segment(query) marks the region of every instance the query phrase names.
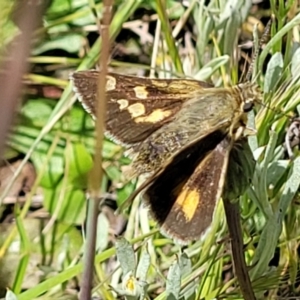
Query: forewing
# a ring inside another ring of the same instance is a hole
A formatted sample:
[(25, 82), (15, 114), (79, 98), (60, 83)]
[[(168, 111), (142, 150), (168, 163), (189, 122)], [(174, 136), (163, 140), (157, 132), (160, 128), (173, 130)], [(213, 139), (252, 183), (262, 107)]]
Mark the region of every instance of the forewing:
[[(107, 105), (106, 128), (107, 132), (111, 137), (124, 144), (131, 145), (143, 141), (155, 131), (166, 123), (170, 122), (181, 108), (183, 103), (192, 97), (195, 91), (201, 92), (205, 88), (211, 87), (211, 85), (204, 82), (194, 80), (174, 79), (153, 79), (109, 73), (107, 77), (106, 92), (107, 90)], [(70, 78), (73, 82), (75, 92), (85, 108), (90, 113), (95, 117), (95, 110), (97, 99), (97, 83), (100, 72), (93, 70), (88, 71), (82, 71), (73, 73)]]
[(232, 142), (229, 136), (224, 137), (223, 132), (215, 132), (202, 140), (202, 141), (177, 156), (173, 161), (155, 180), (146, 190), (143, 196), (149, 206), (151, 214), (160, 225), (164, 233), (182, 243), (186, 243), (190, 241), (199, 239), (207, 230), (210, 227), (217, 202), (222, 194)]

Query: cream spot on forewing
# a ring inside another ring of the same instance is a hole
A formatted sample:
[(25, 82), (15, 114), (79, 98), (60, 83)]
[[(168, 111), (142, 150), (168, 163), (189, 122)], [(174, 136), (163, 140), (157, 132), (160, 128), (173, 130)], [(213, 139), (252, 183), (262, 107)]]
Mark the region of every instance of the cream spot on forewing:
[(133, 120), (137, 123), (155, 123), (160, 121), (170, 116), (172, 112), (171, 110), (167, 110), (157, 109), (152, 112), (152, 113), (147, 116), (135, 118), (137, 119)]
[(145, 108), (143, 104), (139, 103), (134, 103), (136, 104), (129, 105), (127, 109), (130, 114), (131, 114), (132, 118), (135, 118), (141, 116), (145, 114)]
[(106, 91), (110, 91), (115, 89), (116, 87), (116, 79), (114, 77), (107, 75), (106, 78), (107, 79), (106, 84)]
[(168, 83), (164, 80), (160, 80), (152, 79), (151, 81), (153, 85), (156, 85), (154, 86), (162, 88), (166, 88), (168, 87)]
[(135, 92), (137, 98), (142, 99), (147, 99), (148, 95), (148, 93), (145, 86), (137, 86), (134, 88), (133, 89)]
[(129, 103), (128, 104), (128, 100), (124, 99), (120, 99), (118, 100), (117, 101), (118, 105), (119, 103), (119, 109), (122, 110), (126, 108), (127, 108)]

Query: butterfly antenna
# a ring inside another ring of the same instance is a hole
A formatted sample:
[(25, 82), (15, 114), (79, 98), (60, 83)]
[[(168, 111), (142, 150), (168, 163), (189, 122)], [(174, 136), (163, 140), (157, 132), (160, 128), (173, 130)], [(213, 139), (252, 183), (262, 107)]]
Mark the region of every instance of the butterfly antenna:
[(263, 43), (265, 43), (269, 35), (272, 22), (272, 17), (268, 22), (266, 26), (263, 34), (259, 42), (258, 47), (256, 47), (255, 51), (252, 57), (251, 63), (249, 67), (248, 71), (245, 78), (247, 83), (249, 80), (250, 82), (252, 75), (254, 66), (254, 62), (255, 63), (261, 48), (262, 48)]
[(242, 71), (241, 78), (239, 82), (240, 83), (245, 81), (243, 80), (245, 77), (247, 65), (247, 57), (246, 57), (244, 62)]

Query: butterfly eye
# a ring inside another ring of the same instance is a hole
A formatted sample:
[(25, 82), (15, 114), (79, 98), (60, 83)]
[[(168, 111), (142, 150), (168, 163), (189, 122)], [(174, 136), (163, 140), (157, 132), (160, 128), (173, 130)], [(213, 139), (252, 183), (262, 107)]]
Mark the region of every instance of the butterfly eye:
[(254, 105), (255, 104), (251, 101), (252, 102), (245, 102), (243, 107), (243, 111), (246, 113), (252, 110), (252, 109)]

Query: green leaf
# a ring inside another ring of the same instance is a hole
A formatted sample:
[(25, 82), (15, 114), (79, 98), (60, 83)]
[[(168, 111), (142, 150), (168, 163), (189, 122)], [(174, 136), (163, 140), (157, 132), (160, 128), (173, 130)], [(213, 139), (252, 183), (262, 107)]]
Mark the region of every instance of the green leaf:
[(288, 178), (285, 184), (284, 189), (282, 193), (282, 195), (279, 201), (279, 207), (278, 209), (281, 220), (283, 220), (285, 213), (290, 205), (295, 196), (298, 191), (300, 183), (300, 157), (297, 157), (293, 162), (291, 170), (290, 170)]
[[(172, 0), (167, 0), (165, 6), (166, 4), (166, 8), (169, 10), (169, 14), (168, 15), (170, 19), (177, 19), (181, 17), (184, 13), (184, 8), (180, 2)], [(143, 3), (149, 6), (156, 11), (157, 11), (157, 3), (156, 1), (148, 0), (144, 0)]]
[(140, 281), (146, 281), (147, 275), (151, 262), (151, 258), (148, 252), (144, 250), (139, 260), (138, 267), (137, 265), (136, 277), (139, 278)]
[(278, 82), (281, 77), (284, 63), (283, 58), (281, 53), (278, 52), (273, 55), (268, 64), (265, 78), (264, 87), (264, 92), (267, 93), (274, 91)]
[(136, 185), (135, 183), (129, 183), (125, 185), (122, 188), (118, 189), (117, 190), (117, 203), (119, 207), (131, 194), (132, 194), (135, 189)]
[(64, 160), (62, 156), (54, 155), (46, 162), (46, 155), (42, 153), (36, 152), (34, 152), (31, 157), (32, 160), (35, 166), (38, 171), (43, 170), (45, 170), (44, 171), (40, 184), (42, 187), (49, 188), (55, 187), (64, 174)]
[[(225, 5), (229, 8), (228, 10), (228, 14), (229, 12), (230, 16), (225, 24), (223, 39), (223, 51), (225, 54), (229, 54), (233, 53), (236, 42), (235, 40), (237, 35), (238, 29), (240, 25), (242, 22), (241, 15), (238, 6), (237, 7), (237, 2), (236, 5)], [(227, 4), (228, 4), (233, 1), (227, 1)]]
[(5, 300), (18, 300), (17, 296), (10, 290), (7, 290), (6, 297), (5, 295)]
[(299, 77), (300, 65), (300, 46), (294, 53), (292, 58), (291, 65), (291, 69), (292, 77), (296, 79), (297, 78)]
[(51, 40), (43, 42), (39, 47), (36, 47), (33, 51), (33, 55), (38, 55), (47, 51), (60, 49), (70, 53), (77, 53), (81, 49), (82, 45), (84, 42), (84, 38), (79, 34), (73, 33), (69, 33), (69, 34), (56, 37)]
[(33, 125), (39, 127), (43, 127), (46, 123), (47, 120), (51, 114), (54, 106), (54, 102), (44, 99), (41, 98), (37, 99), (31, 99), (26, 101), (21, 110), (21, 112), (24, 117), (29, 119)]
[(69, 176), (70, 180), (75, 179), (78, 177), (83, 175), (90, 171), (93, 165), (93, 160), (91, 156), (83, 144), (78, 142), (79, 143), (72, 143), (69, 145), (71, 146), (66, 148), (65, 155), (65, 160), (69, 160)]
[(131, 244), (125, 239), (125, 238), (121, 237), (117, 239), (116, 244), (116, 252), (118, 261), (120, 262), (121, 268), (123, 272), (123, 276), (130, 273), (135, 275), (136, 263), (134, 251)]
[(19, 32), (19, 28), (16, 25), (11, 19), (11, 15), (15, 7), (16, 1), (7, 0), (4, 0), (0, 1), (0, 36), (1, 43), (0, 44), (0, 50), (1, 56), (5, 53), (4, 49), (15, 37)]
[(52, 2), (51, 0), (51, 5), (48, 9), (47, 12), (48, 16), (49, 14), (56, 15), (65, 15), (68, 13), (69, 13), (82, 6), (86, 6), (87, 5), (87, 1), (83, 0), (74, 0), (70, 1), (62, 0), (53, 0)]
[(267, 175), (267, 186), (268, 188), (270, 184), (271, 185), (274, 187), (275, 187), (287, 170), (289, 165), (289, 161), (287, 160), (278, 160), (271, 162), (271, 163), (268, 168)]
[(81, 225), (85, 219), (86, 209), (86, 199), (85, 195), (83, 191), (69, 184), (66, 186), (64, 186), (62, 180), (55, 188), (51, 189), (43, 188), (44, 196), (44, 205), (47, 211), (53, 216), (53, 215), (59, 220), (68, 224), (74, 224)]
[(110, 179), (116, 182), (119, 182), (123, 176), (122, 172), (121, 171), (119, 166), (112, 164), (105, 168), (105, 171), (109, 178)]
[[(185, 252), (181, 254), (179, 258), (179, 262), (181, 273), (182, 278), (186, 277), (184, 276), (189, 276), (192, 272), (192, 264), (191, 260), (187, 255)], [(192, 280), (187, 286), (186, 285), (182, 291), (183, 296), (185, 300), (190, 300), (195, 299), (196, 284), (195, 280)]]
[(107, 218), (104, 213), (100, 213), (98, 217), (97, 226), (97, 233), (96, 248), (98, 252), (100, 252), (104, 250), (106, 248), (108, 244), (109, 230), (109, 222)]
[(174, 300), (179, 299), (179, 295), (181, 287), (181, 272), (180, 267), (178, 261), (175, 261), (170, 267), (168, 273), (166, 287), (167, 300)]
[(220, 57), (218, 57), (213, 59), (202, 68), (194, 77), (195, 79), (200, 80), (206, 80), (212, 76), (220, 67), (226, 64), (229, 60), (229, 56), (228, 55), (224, 55)]

